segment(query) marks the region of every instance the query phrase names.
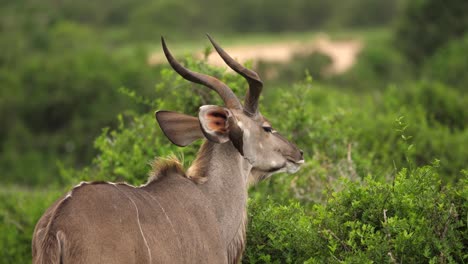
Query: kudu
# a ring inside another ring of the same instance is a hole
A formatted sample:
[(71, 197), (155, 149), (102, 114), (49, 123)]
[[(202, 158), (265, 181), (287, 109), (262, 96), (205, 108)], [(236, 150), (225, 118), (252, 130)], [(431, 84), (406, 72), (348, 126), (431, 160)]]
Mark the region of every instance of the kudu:
[(172, 68), (185, 79), (206, 86), (219, 94), (225, 103), (225, 107), (206, 105), (200, 107), (198, 118), (170, 111), (156, 111), (156, 119), (165, 134), (174, 145), (185, 146), (198, 139), (207, 138), (186, 174), (178, 162), (168, 160), (158, 163), (158, 167), (145, 185), (136, 187), (122, 183), (100, 182), (83, 182), (49, 207), (37, 224), (33, 236), (32, 247), (33, 263), (236, 263), (240, 261), (245, 246), (247, 190), (250, 183), (264, 179), (277, 172), (295, 173), (303, 162), (302, 151), (275, 131), (258, 110), (258, 103), (263, 84), (256, 73), (245, 68), (234, 60), (208, 36), (213, 46), (229, 67), (245, 78), (249, 86), (243, 106), (230, 88), (216, 78), (188, 70), (173, 58), (162, 37), (163, 50)]

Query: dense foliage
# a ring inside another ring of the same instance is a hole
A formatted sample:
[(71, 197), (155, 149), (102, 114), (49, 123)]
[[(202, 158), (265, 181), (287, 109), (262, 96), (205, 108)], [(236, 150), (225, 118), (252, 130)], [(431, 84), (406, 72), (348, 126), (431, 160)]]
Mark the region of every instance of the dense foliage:
[(114, 0), (111, 5), (105, 0), (97, 0), (90, 2), (78, 2), (71, 0), (63, 0), (59, 2), (51, 0), (46, 0), (38, 2), (33, 0), (6, 0), (1, 3), (0, 31), (22, 31), (32, 33), (38, 40), (47, 41), (41, 34), (49, 28), (66, 21), (103, 31), (110, 28), (112, 33), (108, 36), (115, 40), (124, 41), (130, 39), (154, 39), (163, 34), (186, 36), (200, 35), (205, 32), (267, 32), (300, 31), (321, 29), (325, 26), (330, 27), (359, 27), (387, 25), (394, 20), (398, 10), (398, 1), (374, 0), (349, 0), (344, 3), (335, 3), (323, 0), (295, 0), (287, 2), (276, 0), (247, 0), (231, 1), (223, 0), (217, 1), (199, 0), (195, 1), (175, 0), (161, 0), (157, 1), (141, 0)]
[(463, 37), (452, 40), (437, 50), (435, 54), (431, 56), (424, 66), (423, 73), (424, 78), (433, 81), (437, 81), (446, 83), (462, 91), (467, 91), (468, 85), (468, 77), (465, 70), (468, 69), (468, 59), (464, 52), (468, 49), (468, 34), (465, 34)]
[(72, 166), (87, 164), (91, 159), (93, 152), (90, 142), (99, 134), (101, 127), (111, 125), (117, 114), (127, 109), (148, 109), (129, 102), (117, 91), (120, 86), (139, 87), (142, 94), (144, 89), (151, 87), (157, 77), (156, 72), (147, 66), (144, 56), (140, 55), (118, 58), (102, 48), (96, 46), (92, 48), (80, 48), (73, 51), (64, 52), (60, 50), (45, 54), (41, 53), (33, 54), (18, 61), (10, 62), (0, 67), (0, 79), (4, 81), (0, 90), (0, 118), (5, 129), (0, 130), (0, 169), (10, 172), (3, 177), (4, 182), (15, 182), (23, 184), (46, 184), (53, 174), (57, 174), (55, 159), (63, 154), (67, 159), (61, 159), (63, 163)]
[(269, 200), (260, 202), (256, 200), (250, 201), (250, 216), (247, 251), (243, 263), (462, 263), (467, 260), (466, 249), (467, 236), (466, 227), (468, 185), (465, 178), (462, 183), (455, 188), (441, 186), (436, 164), (411, 170), (404, 169), (395, 174), (393, 181), (389, 183), (383, 183), (367, 176), (363, 181), (356, 182), (345, 180), (340, 183), (347, 187), (341, 191), (328, 193), (324, 204), (314, 204), (312, 209), (306, 211), (296, 202), (291, 202), (284, 205), (277, 204)]
[(40, 191), (15, 187), (6, 188), (1, 186), (0, 193), (0, 224), (0, 263), (31, 263), (31, 238), (36, 223), (46, 208), (52, 204), (59, 196), (61, 191), (49, 189)]
[(462, 36), (468, 31), (468, 18), (466, 14), (468, 11), (468, 2), (463, 0), (450, 0), (446, 1), (430, 0), (418, 0), (414, 1), (408, 1), (405, 7), (404, 12), (398, 23), (396, 35), (396, 43), (408, 59), (417, 66), (421, 66), (429, 56), (433, 55), (438, 49), (451, 40)]

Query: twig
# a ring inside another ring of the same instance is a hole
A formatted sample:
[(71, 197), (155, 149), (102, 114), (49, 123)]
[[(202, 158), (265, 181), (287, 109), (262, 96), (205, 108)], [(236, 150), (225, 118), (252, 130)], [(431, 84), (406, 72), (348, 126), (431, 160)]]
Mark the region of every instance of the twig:
[(334, 237), (335, 239), (339, 241), (342, 246), (348, 251), (350, 251), (350, 249), (348, 245), (344, 242), (332, 231), (328, 229), (323, 230), (326, 231)]
[(347, 159), (350, 164), (352, 162), (351, 155), (351, 143), (348, 143), (347, 154)]
[(448, 224), (452, 215), (452, 211), (454, 207), (454, 205), (452, 202), (449, 210), (449, 215), (445, 223), (443, 232), (441, 238), (444, 239), (448, 230)]
[(348, 170), (352, 179), (356, 179), (357, 178), (357, 174), (355, 168), (354, 169), (354, 164), (352, 160), (352, 154), (351, 156), (352, 150), (352, 144), (350, 143), (348, 143), (347, 148), (347, 154)]
[[(392, 263), (397, 263), (396, 259), (395, 259), (391, 250), (386, 254), (388, 254), (390, 258)], [(384, 219), (384, 223), (386, 224), (388, 223), (387, 220), (387, 209), (384, 209), (383, 212)], [(390, 233), (386, 230), (385, 232), (388, 240), (390, 241), (391, 240), (391, 236)]]

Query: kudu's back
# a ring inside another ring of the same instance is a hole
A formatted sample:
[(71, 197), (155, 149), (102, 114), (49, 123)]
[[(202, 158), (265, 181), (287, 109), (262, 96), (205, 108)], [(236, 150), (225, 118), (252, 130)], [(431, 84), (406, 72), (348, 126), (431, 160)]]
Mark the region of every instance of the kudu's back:
[(37, 224), (33, 244), (33, 264), (54, 263), (226, 263), (227, 257), (220, 237), (216, 219), (208, 202), (193, 182), (179, 175), (168, 175), (139, 189), (125, 184), (101, 183), (84, 183), (76, 187), (66, 196), (60, 199), (50, 207)]

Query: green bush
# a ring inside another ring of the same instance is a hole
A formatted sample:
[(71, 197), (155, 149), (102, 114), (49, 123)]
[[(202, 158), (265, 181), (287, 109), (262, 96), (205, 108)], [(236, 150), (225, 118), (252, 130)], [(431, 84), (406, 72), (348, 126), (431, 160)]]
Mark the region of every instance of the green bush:
[[(252, 198), (249, 202), (249, 215), (247, 237), (247, 247), (243, 259), (243, 263), (303, 263), (313, 256), (319, 256), (324, 249), (328, 249), (326, 241), (317, 235), (320, 230), (313, 226), (310, 216), (299, 203), (291, 201), (285, 205), (281, 205), (268, 200), (260, 202)], [(313, 249), (320, 249), (320, 251), (313, 251)]]
[(164, 0), (157, 1), (139, 0), (115, 0), (111, 7), (106, 0), (96, 0), (92, 2), (80, 2), (68, 0), (63, 0), (58, 4), (52, 0), (37, 2), (30, 0), (7, 0), (0, 3), (0, 30), (9, 34), (13, 32), (23, 32), (32, 45), (41, 46), (48, 43), (46, 32), (57, 24), (67, 22), (88, 26), (99, 33), (96, 38), (107, 38), (111, 41), (135, 42), (143, 40), (154, 40), (163, 34), (177, 35), (182, 38), (188, 38), (208, 32), (218, 32), (224, 34), (234, 32), (280, 32), (321, 30), (325, 27), (343, 28), (352, 27), (363, 27), (388, 25), (397, 15), (396, 11), (397, 1), (375, 0), (356, 0), (348, 1), (344, 4), (321, 0), (292, 0), (287, 5), (281, 0), (241, 0), (234, 2), (225, 0), (215, 1), (199, 0), (195, 1), (175, 0), (170, 1)]
[[(406, 129), (405, 135), (411, 137), (407, 140), (415, 147), (408, 155), (412, 162), (419, 166), (429, 164), (432, 159), (437, 158), (440, 160), (440, 170), (441, 176), (444, 181), (456, 181), (462, 178), (460, 171), (467, 168), (465, 158), (468, 154), (468, 150), (464, 146), (468, 139), (468, 131), (464, 121), (468, 116), (465, 105), (468, 103), (466, 95), (439, 83), (433, 83), (421, 81), (401, 87), (392, 86), (381, 98), (384, 112), (397, 114), (405, 117)], [(392, 159), (398, 164), (402, 164), (406, 159), (399, 150), (398, 154), (393, 152)], [(392, 153), (392, 148), (384, 150), (389, 153)], [(387, 162), (393, 161), (388, 158)]]
[(336, 2), (333, 9), (333, 15), (331, 21), (332, 25), (345, 25), (348, 27), (378, 27), (384, 25), (388, 25), (393, 22), (393, 21), (398, 14), (399, 1), (386, 1), (364, 0), (349, 0), (345, 2)]
[(467, 203), (468, 191), (466, 178), (456, 187), (442, 186), (436, 165), (418, 168), (411, 170), (404, 169), (397, 173), (392, 183), (386, 183), (367, 177), (361, 182), (342, 179), (343, 190), (329, 193), (324, 204), (315, 204), (311, 210), (305, 211), (295, 202), (279, 205), (271, 201), (249, 200), (249, 224), (247, 236), (247, 248), (243, 263), (462, 263), (467, 261), (466, 249), (467, 233)]
[(431, 56), (441, 47), (451, 40), (462, 36), (468, 29), (468, 18), (466, 14), (468, 11), (468, 2), (463, 0), (450, 0), (446, 1), (432, 0), (418, 0), (414, 1), (406, 1), (406, 7), (402, 15), (399, 19), (396, 29), (395, 40), (398, 47), (403, 53), (414, 65), (419, 66), (423, 65), (427, 57)]
[(468, 76), (466, 72), (468, 68), (468, 58), (464, 55), (468, 49), (468, 34), (465, 34), (465, 36), (459, 39), (453, 40), (437, 50), (435, 54), (424, 64), (422, 76), (426, 79), (441, 82), (457, 88), (461, 92), (465, 91), (465, 95), (468, 88)]
[(467, 125), (466, 120), (468, 120), (468, 111), (466, 111), (466, 106), (468, 103), (468, 95), (442, 83), (435, 81), (420, 81), (403, 88), (399, 88), (394, 87), (384, 95), (387, 97), (393, 97), (397, 98), (401, 105), (415, 109), (422, 108), (426, 115), (426, 120), (434, 129), (438, 125), (442, 125), (447, 127), (452, 130), (462, 131)]
[(36, 223), (47, 208), (61, 195), (61, 191), (57, 191), (57, 189), (37, 190), (27, 189), (16, 186), (2, 186), (0, 189), (0, 248), (0, 263), (31, 263), (31, 240), (34, 228)]
[(0, 120), (3, 126), (0, 136), (0, 169), (7, 172), (2, 181), (11, 183), (15, 182), (27, 185), (46, 184), (58, 174), (56, 163), (60, 156), (63, 163), (78, 167), (88, 163), (95, 153), (89, 143), (100, 133), (101, 127), (115, 125), (115, 115), (126, 110), (143, 111), (149, 107), (129, 102), (118, 90), (121, 85), (137, 89), (141, 95), (146, 95), (157, 78), (157, 72), (147, 66), (144, 54), (133, 54), (129, 56), (116, 56), (102, 47), (76, 47), (67, 43), (80, 40), (74, 37), (66, 38), (69, 33), (65, 33), (68, 25), (55, 32), (62, 42), (50, 44), (51, 51), (47, 53), (30, 53), (12, 65), (0, 66), (0, 79), (5, 81), (0, 89)]

